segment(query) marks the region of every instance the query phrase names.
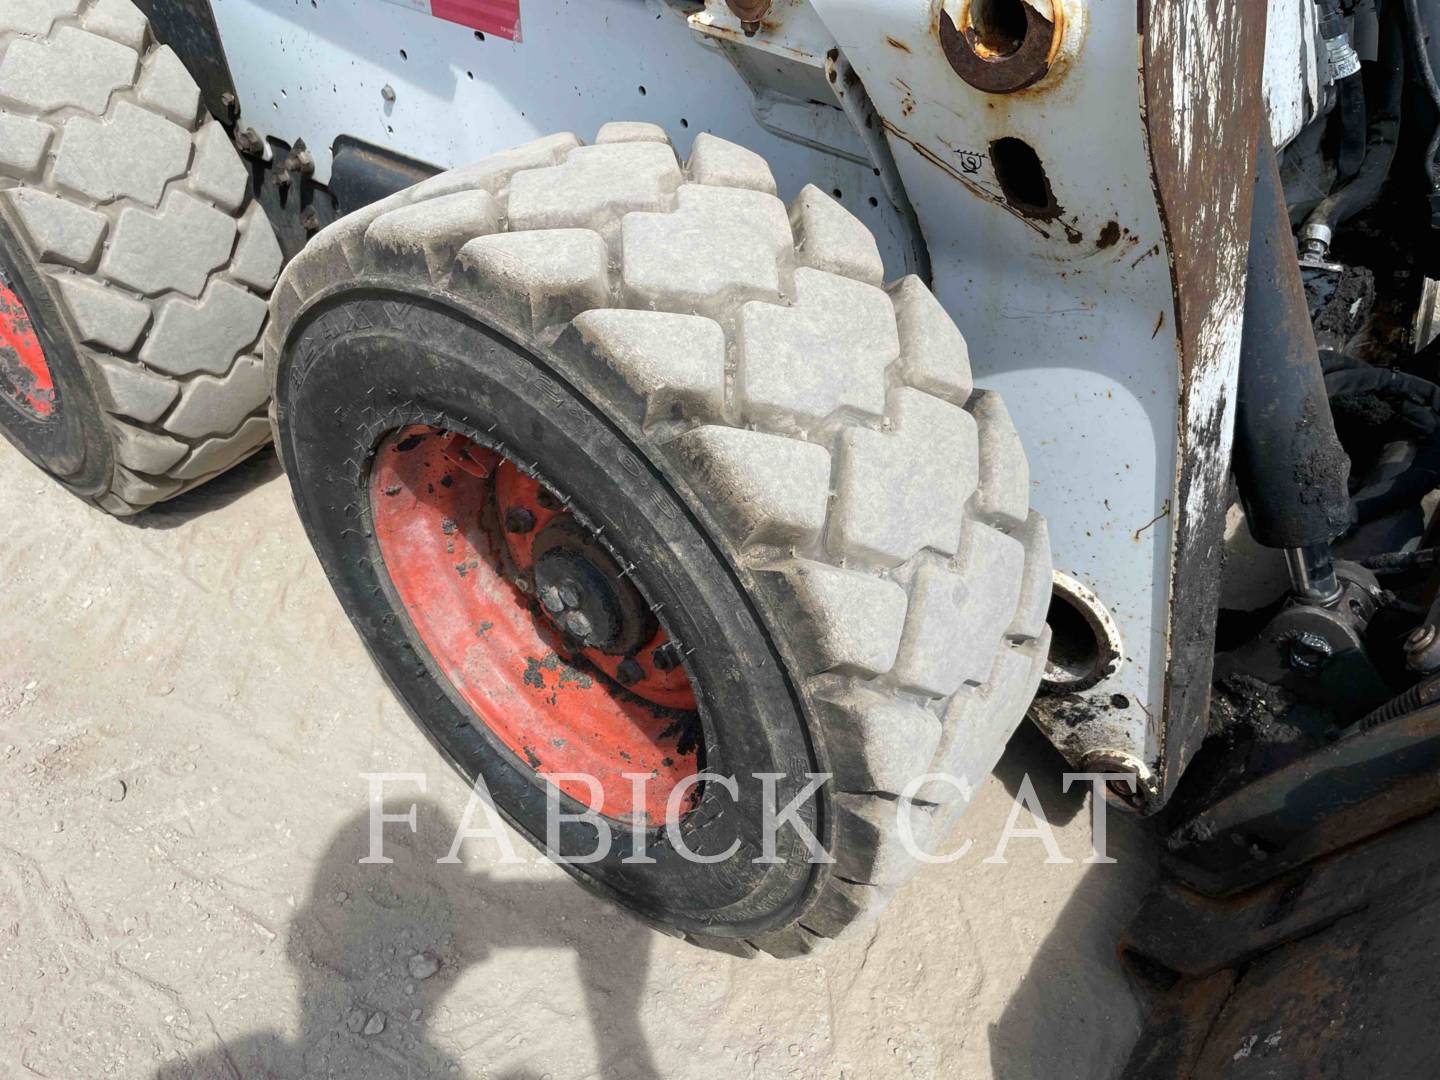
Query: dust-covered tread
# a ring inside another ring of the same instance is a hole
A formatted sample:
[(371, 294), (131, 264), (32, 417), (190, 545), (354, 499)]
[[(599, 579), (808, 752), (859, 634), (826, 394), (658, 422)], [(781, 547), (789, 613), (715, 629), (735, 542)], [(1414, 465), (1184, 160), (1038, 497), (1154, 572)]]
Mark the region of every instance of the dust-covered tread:
[[(1023, 451), (998, 396), (974, 390), (964, 340), (937, 300), (914, 276), (884, 286), (875, 240), (838, 202), (810, 186), (786, 207), (762, 158), (704, 134), (686, 163), (656, 157), (664, 136), (652, 125), (608, 124), (591, 147), (568, 134), (549, 137), (426, 181), (322, 232), (281, 276), (264, 354), (273, 386), (289, 327), (307, 304), (342, 273), (393, 287), (440, 290), (526, 345), (585, 375), (594, 395), (631, 423), (649, 452), (689, 489), (733, 555), (780, 612), (773, 627), (816, 714), (836, 783), (835, 870), (810, 908), (791, 926), (723, 947), (793, 957), (866, 921), (914, 868), (897, 812), (920, 845), (940, 833), (964, 805), (963, 786), (926, 776), (941, 771), (977, 785), (992, 768), (1036, 691), (1048, 646), (1049, 542), (1043, 519), (1030, 512)], [(455, 232), (454, 202), (463, 192), (477, 200), (474, 239)]]
[(6, 0), (0, 11), (0, 209), (25, 247), (23, 254), (47, 280), (102, 410), (116, 469), (109, 490), (86, 492), (92, 503), (122, 515), (173, 495), (241, 460), (264, 442), (264, 426), (249, 422), (264, 410), (268, 392), (258, 357), (268, 297), (283, 260), (270, 224), (250, 193), (250, 176), (223, 127), (205, 113), (198, 86), (172, 49), (157, 42), (133, 0)]

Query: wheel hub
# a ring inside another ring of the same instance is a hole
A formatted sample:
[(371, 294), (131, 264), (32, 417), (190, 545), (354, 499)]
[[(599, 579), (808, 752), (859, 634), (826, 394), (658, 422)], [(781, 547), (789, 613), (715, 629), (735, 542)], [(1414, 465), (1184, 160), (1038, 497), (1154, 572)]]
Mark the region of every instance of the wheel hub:
[(532, 550), (536, 591), (547, 616), (582, 647), (597, 649), (612, 655), (624, 655), (640, 648), (655, 633), (655, 621), (641, 595), (607, 551), (569, 514), (560, 514), (536, 537)]
[[(417, 425), (394, 433), (379, 446), (372, 470), (371, 505), (377, 543), (398, 601), (439, 669), (482, 725), (532, 770), (583, 802), (593, 790), (572, 776), (587, 776), (599, 782), (606, 815), (622, 819), (637, 814), (653, 825), (666, 820), (669, 793), (703, 768), (695, 695), (683, 665), (684, 652), (670, 639), (635, 582), (635, 571), (570, 512), (569, 503), (499, 454), (456, 434)], [(695, 805), (699, 788), (693, 787), (677, 811), (683, 816)], [(632, 777), (649, 777), (643, 793), (636, 792)]]
[(0, 274), (0, 390), (25, 412), (37, 419), (46, 420), (53, 416), (58, 406), (57, 394), (52, 375), (33, 323), (24, 304), (4, 276)]

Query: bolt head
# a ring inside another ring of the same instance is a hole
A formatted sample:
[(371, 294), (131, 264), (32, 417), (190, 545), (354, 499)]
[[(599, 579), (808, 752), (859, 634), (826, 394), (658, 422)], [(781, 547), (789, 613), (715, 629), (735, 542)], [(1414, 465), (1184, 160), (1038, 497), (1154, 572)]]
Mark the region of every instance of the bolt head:
[(566, 608), (579, 608), (582, 598), (578, 586), (573, 581), (567, 580), (560, 583), (558, 589), (560, 597)]
[(518, 534), (529, 533), (535, 526), (536, 520), (534, 513), (526, 507), (512, 507), (506, 510), (504, 525), (507, 532)]
[(565, 605), (558, 589), (552, 585), (548, 585), (540, 590), (540, 599), (546, 610), (557, 614), (565, 610)]
[(616, 675), (617, 680), (624, 686), (633, 685), (643, 679), (644, 672), (640, 665), (632, 658), (626, 658), (618, 667)]
[(565, 613), (560, 619), (562, 625), (569, 633), (581, 641), (585, 641), (593, 632), (593, 626), (589, 618), (581, 612), (572, 610)]
[(1427, 648), (1435, 641), (1437, 634), (1435, 627), (1427, 624), (1415, 628), (1408, 636), (1405, 643), (1406, 651), (1418, 651)]

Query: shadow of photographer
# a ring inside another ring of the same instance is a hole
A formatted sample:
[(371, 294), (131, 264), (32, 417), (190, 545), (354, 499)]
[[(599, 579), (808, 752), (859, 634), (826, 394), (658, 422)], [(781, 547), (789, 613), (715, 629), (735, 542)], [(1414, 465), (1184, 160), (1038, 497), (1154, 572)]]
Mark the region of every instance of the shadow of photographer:
[[(227, 1041), (215, 1030), (215, 1046), (162, 1066), (154, 1080), (344, 1077), (348, 1080), (466, 1076), (466, 1066), (453, 1055), (470, 1022), (443, 1005), (463, 973), (503, 949), (563, 949), (575, 952), (595, 1049), (596, 1076), (621, 1080), (654, 1080), (660, 1076), (651, 1059), (638, 1015), (649, 963), (650, 932), (564, 879), (550, 874), (543, 880), (499, 879), (462, 863), (437, 862), (449, 854), (457, 826), (434, 802), (416, 800), (416, 831), (390, 823), (383, 837), (388, 864), (360, 864), (369, 849), (369, 810), (354, 815), (334, 836), (316, 870), (306, 902), (287, 926), (286, 957), (301, 986), (297, 1036), (273, 1028)], [(504, 1062), (467, 1061), (498, 1080), (530, 1080), (535, 1075), (514, 1061), (508, 1037), (496, 1053)], [(489, 1016), (522, 1009), (503, 982), (492, 984)], [(386, 814), (409, 812), (407, 804), (385, 807)]]

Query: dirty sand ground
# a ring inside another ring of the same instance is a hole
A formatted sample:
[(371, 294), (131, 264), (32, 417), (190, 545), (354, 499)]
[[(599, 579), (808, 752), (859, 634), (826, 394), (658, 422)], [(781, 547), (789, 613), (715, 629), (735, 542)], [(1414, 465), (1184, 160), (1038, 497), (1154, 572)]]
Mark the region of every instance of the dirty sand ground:
[[(1085, 798), (1058, 794), (1058, 762), (1032, 732), (1023, 731), (959, 828), (977, 842), (959, 863), (932, 869), (903, 889), (873, 932), (804, 961), (739, 960), (700, 951), (636, 926), (544, 863), (498, 867), (493, 844), (475, 844), (462, 865), (437, 865), (468, 796), (376, 677), (305, 544), (273, 457), (267, 452), (216, 484), (130, 525), (93, 513), (0, 443), (0, 1024), (0, 1075), (7, 1077), (493, 1077), (514, 1080), (645, 1077), (1106, 1077), (1125, 1058), (1141, 1013), (1113, 959), (1114, 940), (1150, 877), (1150, 848), (1137, 824), (1111, 815), (1112, 866), (1082, 866), (1090, 833)], [(419, 837), (390, 832), (390, 867), (357, 865), (366, 845), (366, 771), (424, 772)], [(1073, 865), (1046, 865), (1039, 842), (1015, 840), (1008, 865), (987, 865), (1021, 772), (1031, 770)], [(444, 964), (433, 978), (412, 980), (406, 960), (423, 949)]]

